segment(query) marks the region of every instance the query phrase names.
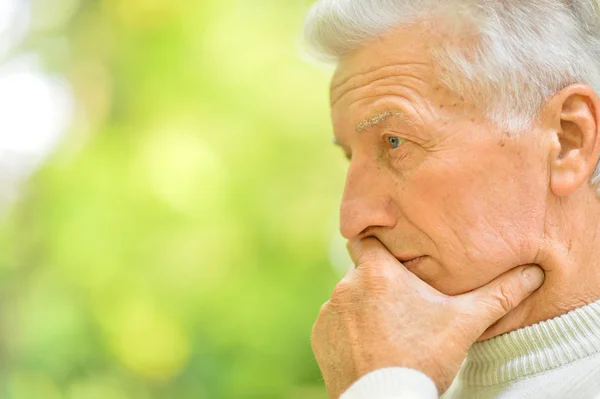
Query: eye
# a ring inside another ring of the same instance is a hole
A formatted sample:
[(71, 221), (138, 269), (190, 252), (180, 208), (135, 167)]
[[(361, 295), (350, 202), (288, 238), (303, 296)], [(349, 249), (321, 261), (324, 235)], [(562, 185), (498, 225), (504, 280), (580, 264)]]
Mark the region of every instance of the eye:
[(405, 142), (406, 140), (397, 136), (389, 136), (388, 135), (387, 140), (392, 149), (396, 149), (397, 148)]

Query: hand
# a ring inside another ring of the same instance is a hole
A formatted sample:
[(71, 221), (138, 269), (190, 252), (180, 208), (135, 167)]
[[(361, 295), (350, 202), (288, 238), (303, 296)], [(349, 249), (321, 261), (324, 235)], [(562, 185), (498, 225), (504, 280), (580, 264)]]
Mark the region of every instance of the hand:
[(312, 346), (330, 397), (336, 399), (358, 379), (369, 372), (386, 367), (405, 367), (419, 370), (433, 379), (440, 393), (445, 392), (456, 375), (471, 345), (493, 324), (543, 284), (544, 274), (539, 267), (532, 265), (518, 267), (506, 273), (482, 288), (463, 295), (451, 297), (438, 292), (411, 273), (374, 237), (349, 243), (349, 251), (356, 265), (336, 287), (330, 300), (323, 305), (312, 332)]

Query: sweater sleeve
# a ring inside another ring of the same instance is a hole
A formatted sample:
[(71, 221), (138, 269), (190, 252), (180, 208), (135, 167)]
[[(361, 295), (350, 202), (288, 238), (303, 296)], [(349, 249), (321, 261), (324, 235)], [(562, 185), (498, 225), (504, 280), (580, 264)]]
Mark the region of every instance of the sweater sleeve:
[(438, 394), (436, 386), (430, 378), (419, 371), (412, 369), (395, 367), (377, 370), (364, 376), (354, 383), (339, 399), (438, 399)]

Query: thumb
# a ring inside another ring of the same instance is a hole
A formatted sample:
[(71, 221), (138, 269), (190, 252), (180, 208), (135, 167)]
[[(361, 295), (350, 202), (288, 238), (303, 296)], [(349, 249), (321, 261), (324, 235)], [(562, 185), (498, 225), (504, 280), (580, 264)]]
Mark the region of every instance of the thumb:
[(374, 237), (369, 237), (362, 239), (356, 239), (348, 241), (347, 246), (348, 252), (352, 260), (356, 266), (358, 268), (364, 265), (392, 264), (396, 265), (400, 263), (389, 251), (383, 244), (381, 241)]
[(480, 322), (478, 334), (481, 334), (489, 327), (516, 307), (543, 284), (545, 277), (543, 270), (538, 265), (528, 265), (515, 268), (507, 272), (483, 287), (464, 295), (462, 299), (466, 300), (467, 312), (472, 317)]

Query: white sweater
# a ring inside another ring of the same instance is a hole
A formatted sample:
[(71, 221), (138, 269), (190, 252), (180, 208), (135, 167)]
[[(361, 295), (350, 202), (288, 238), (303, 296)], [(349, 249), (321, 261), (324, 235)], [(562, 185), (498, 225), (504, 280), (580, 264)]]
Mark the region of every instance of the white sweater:
[[(462, 367), (449, 390), (443, 395), (442, 399), (471, 398), (483, 399), (494, 398), (552, 398), (595, 399), (600, 398), (600, 301), (567, 313), (562, 316), (508, 333), (472, 346)], [(363, 377), (345, 392), (340, 399), (438, 399), (438, 394), (433, 381), (419, 371), (403, 368), (389, 368), (375, 371)]]

